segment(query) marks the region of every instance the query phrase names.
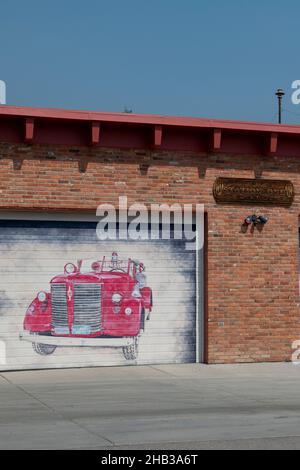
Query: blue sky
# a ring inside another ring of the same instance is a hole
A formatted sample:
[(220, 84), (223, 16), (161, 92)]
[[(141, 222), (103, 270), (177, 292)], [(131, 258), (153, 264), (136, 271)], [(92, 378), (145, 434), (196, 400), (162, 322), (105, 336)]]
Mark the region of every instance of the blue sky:
[(282, 87), (286, 92), (283, 117), (284, 122), (300, 123), (300, 107), (291, 103), (291, 82), (300, 78), (300, 2), (295, 0), (129, 0), (60, 0), (1, 0), (0, 41), (1, 47), (0, 78), (7, 83), (7, 104), (121, 112), (126, 107), (137, 113), (196, 116), (201, 117), (276, 122), (275, 88)]

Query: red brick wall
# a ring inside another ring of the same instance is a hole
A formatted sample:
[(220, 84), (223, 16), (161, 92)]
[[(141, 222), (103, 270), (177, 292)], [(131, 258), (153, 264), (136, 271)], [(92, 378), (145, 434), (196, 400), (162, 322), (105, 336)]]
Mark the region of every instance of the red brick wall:
[[(208, 363), (267, 361), (285, 361), (291, 358), (291, 343), (300, 337), (299, 312), (298, 221), (299, 211), (300, 159), (289, 157), (255, 157), (220, 155), (205, 156), (194, 154), (108, 150), (38, 146), (16, 145), (1, 143), (0, 148), (0, 209), (49, 210), (86, 210), (94, 212), (99, 203), (118, 203), (118, 195), (127, 195), (129, 202), (160, 203), (205, 203), (208, 216), (208, 281), (207, 285), (208, 321), (207, 331), (208, 341)], [(212, 186), (216, 177), (222, 175), (240, 177), (259, 177), (291, 180), (295, 186), (296, 195), (294, 205), (290, 208), (252, 206), (226, 206), (216, 205), (212, 196)], [(256, 229), (253, 234), (241, 232), (241, 223), (246, 216), (253, 213), (269, 215), (269, 221), (261, 233)], [(81, 158), (89, 161), (86, 173), (79, 173), (78, 163)], [(22, 160), (22, 169), (16, 169)]]

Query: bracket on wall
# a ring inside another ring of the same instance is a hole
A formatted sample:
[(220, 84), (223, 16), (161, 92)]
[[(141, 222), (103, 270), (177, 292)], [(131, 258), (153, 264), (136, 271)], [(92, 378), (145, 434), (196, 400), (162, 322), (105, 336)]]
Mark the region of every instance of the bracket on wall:
[(23, 163), (23, 159), (19, 158), (13, 158), (13, 169), (17, 171), (21, 170)]
[(215, 152), (217, 152), (221, 150), (222, 134), (222, 133), (221, 129), (214, 128), (213, 131), (211, 138), (210, 147), (210, 151)]
[(99, 144), (100, 138), (100, 122), (96, 121), (93, 121), (91, 124), (91, 142), (90, 142), (92, 146)]
[(26, 143), (31, 143), (33, 142), (34, 134), (34, 118), (26, 118), (25, 121), (25, 134), (24, 139)]
[(81, 173), (85, 173), (87, 170), (88, 164), (88, 160), (85, 158), (83, 157), (78, 160), (78, 166), (79, 170)]
[(160, 125), (155, 125), (154, 130), (154, 148), (158, 148), (161, 147), (162, 141), (162, 126)]
[(201, 165), (199, 164), (198, 168), (197, 166), (198, 173), (198, 177), (202, 179), (205, 178), (206, 174), (207, 166), (207, 164), (201, 164)]
[(267, 154), (271, 156), (276, 154), (277, 153), (278, 145), (278, 133), (272, 132), (269, 135), (268, 139), (268, 143)]
[(147, 176), (148, 172), (150, 166), (149, 163), (142, 163), (139, 165), (140, 171), (141, 176)]

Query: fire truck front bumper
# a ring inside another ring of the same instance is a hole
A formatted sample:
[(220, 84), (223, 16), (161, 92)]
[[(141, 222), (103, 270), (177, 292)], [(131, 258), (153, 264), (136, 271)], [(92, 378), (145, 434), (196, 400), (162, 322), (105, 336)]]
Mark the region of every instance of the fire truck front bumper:
[(19, 334), (20, 340), (27, 341), (33, 343), (40, 344), (44, 344), (63, 347), (123, 347), (132, 345), (134, 341), (134, 337), (107, 338), (97, 338), (63, 337), (49, 336), (38, 334), (32, 334), (28, 331), (24, 331)]

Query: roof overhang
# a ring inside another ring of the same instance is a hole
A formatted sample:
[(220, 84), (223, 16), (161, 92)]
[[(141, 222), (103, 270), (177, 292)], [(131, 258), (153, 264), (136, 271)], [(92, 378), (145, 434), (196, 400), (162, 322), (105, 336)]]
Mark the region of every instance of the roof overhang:
[(3, 104), (0, 108), (0, 142), (59, 145), (78, 146), (88, 146), (145, 150), (154, 149), (203, 153), (219, 152), (228, 154), (300, 156), (300, 126), (266, 123), (205, 119), (186, 117), (176, 117), (122, 113), (109, 113), (55, 109), (7, 106)]

